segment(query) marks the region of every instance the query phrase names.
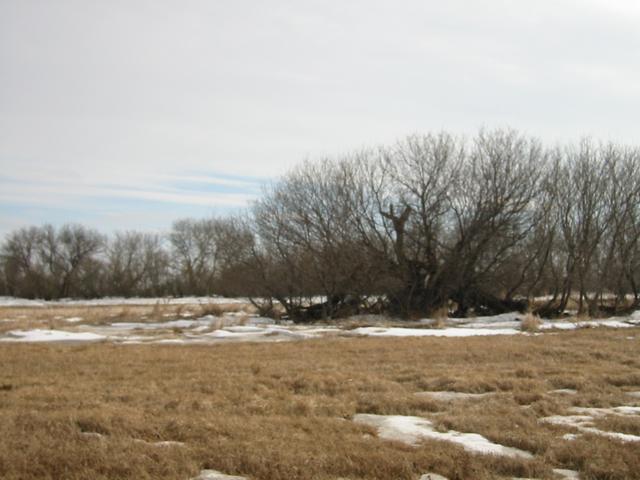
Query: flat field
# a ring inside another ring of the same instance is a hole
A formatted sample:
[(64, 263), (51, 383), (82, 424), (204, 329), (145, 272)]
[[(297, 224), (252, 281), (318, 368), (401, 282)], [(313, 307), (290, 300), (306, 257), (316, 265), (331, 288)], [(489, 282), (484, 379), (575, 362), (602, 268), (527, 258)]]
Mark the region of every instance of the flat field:
[[(206, 468), (251, 479), (417, 479), (429, 471), (451, 479), (526, 478), (569, 478), (577, 471), (582, 479), (640, 479), (640, 408), (640, 338), (637, 328), (584, 328), (540, 334), (449, 338), (416, 338), (327, 337), (302, 341), (221, 343), (206, 345), (128, 345), (106, 342), (79, 344), (0, 343), (0, 479), (190, 479)], [(465, 436), (454, 432), (481, 434), (487, 443), (509, 447), (523, 455), (486, 454), (473, 450)], [(417, 417), (428, 420), (430, 434), (423, 434), (420, 425), (397, 430), (404, 418), (410, 423)], [(374, 424), (388, 421), (385, 429)], [(452, 392), (488, 395), (457, 395)]]

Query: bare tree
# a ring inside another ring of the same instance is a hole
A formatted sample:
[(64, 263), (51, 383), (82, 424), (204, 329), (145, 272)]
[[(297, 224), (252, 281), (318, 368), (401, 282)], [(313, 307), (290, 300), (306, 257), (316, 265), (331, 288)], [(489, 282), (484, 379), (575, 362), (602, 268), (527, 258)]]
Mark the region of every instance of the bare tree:
[(168, 254), (159, 235), (129, 231), (116, 233), (114, 238), (108, 245), (105, 262), (106, 287), (110, 294), (127, 296), (136, 295), (158, 295), (166, 293), (169, 261)]

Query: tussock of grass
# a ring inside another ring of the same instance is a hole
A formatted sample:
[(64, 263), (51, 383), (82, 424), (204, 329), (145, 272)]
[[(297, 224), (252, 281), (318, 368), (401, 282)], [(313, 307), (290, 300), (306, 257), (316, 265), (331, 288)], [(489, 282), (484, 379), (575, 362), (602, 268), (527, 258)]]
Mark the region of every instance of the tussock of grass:
[(199, 308), (200, 308), (200, 313), (199, 311), (200, 316), (205, 316), (210, 315), (218, 317), (222, 316), (225, 312), (225, 309), (221, 305), (213, 303), (207, 304), (201, 304)]
[(541, 319), (537, 316), (530, 313), (527, 313), (521, 320), (520, 329), (525, 332), (533, 333), (538, 331), (542, 323)]

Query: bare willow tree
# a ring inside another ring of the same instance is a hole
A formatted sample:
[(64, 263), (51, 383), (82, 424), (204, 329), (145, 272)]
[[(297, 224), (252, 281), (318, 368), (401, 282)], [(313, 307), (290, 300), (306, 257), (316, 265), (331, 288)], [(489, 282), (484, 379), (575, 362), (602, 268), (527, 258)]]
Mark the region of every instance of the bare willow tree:
[(24, 228), (10, 234), (3, 244), (1, 250), (8, 290), (11, 294), (29, 297), (56, 298), (74, 296), (99, 295), (100, 286), (101, 264), (97, 257), (104, 245), (104, 237), (95, 231), (79, 225), (64, 225), (59, 230), (50, 225), (39, 227)]
[[(335, 162), (327, 160), (320, 162), (303, 164), (266, 192), (264, 198), (256, 203), (254, 210), (257, 232), (262, 250), (260, 260), (263, 270), (262, 275), (270, 279), (269, 288), (274, 296), (294, 316), (333, 316), (337, 311), (358, 303), (358, 298), (369, 289), (363, 288), (363, 282), (370, 277), (367, 273), (370, 261), (360, 247), (356, 233), (353, 228), (354, 213), (351, 185), (354, 174), (353, 163), (349, 161)], [(314, 311), (307, 308), (317, 294), (324, 299)]]
[(172, 249), (172, 265), (174, 276), (176, 293), (183, 295), (187, 294), (206, 295), (213, 293), (217, 268), (218, 252), (215, 237), (217, 219), (213, 218), (200, 220), (192, 219), (182, 219), (174, 222), (169, 237)]
[(131, 296), (135, 295), (144, 296), (156, 296), (166, 294), (169, 280), (169, 270), (170, 258), (160, 235), (154, 234), (128, 231), (116, 233), (114, 237), (108, 244), (106, 252), (104, 279), (106, 291), (111, 295)]
[[(504, 292), (489, 288), (500, 268), (504, 270), (525, 240), (548, 215), (540, 215), (542, 177), (549, 155), (538, 142), (523, 137), (512, 131), (480, 133), (471, 145), (446, 134), (410, 137), (390, 148), (364, 152), (338, 161), (325, 161), (302, 164), (268, 191), (255, 210), (259, 238), (280, 272), (281, 282), (275, 282), (288, 294), (278, 293), (280, 301), (300, 307), (305, 297), (320, 293), (327, 298), (329, 309), (347, 294), (379, 294), (385, 297), (391, 310), (402, 315), (437, 310), (454, 300), (461, 314), (470, 308), (504, 311), (523, 305), (513, 300), (514, 291)], [(527, 263), (519, 268), (526, 270), (532, 267)]]
[(8, 294), (21, 297), (31, 298), (39, 296), (44, 297), (45, 281), (43, 267), (40, 263), (38, 253), (38, 246), (40, 238), (40, 229), (36, 227), (20, 228), (8, 234), (3, 243), (0, 252), (7, 292)]
[(370, 191), (363, 197), (369, 205), (361, 208), (361, 215), (367, 219), (364, 232), (364, 242), (389, 263), (387, 270), (393, 279), (386, 293), (392, 310), (407, 316), (413, 311), (430, 312), (447, 306), (453, 300), (462, 314), (470, 307), (489, 306), (493, 311), (510, 309), (516, 306), (514, 301), (498, 297), (505, 292), (494, 292), (486, 287), (488, 278), (507, 261), (522, 240), (530, 234), (534, 224), (534, 202), (540, 190), (540, 168), (546, 162), (547, 154), (537, 142), (520, 137), (514, 131), (481, 133), (472, 145), (446, 134), (411, 137), (391, 148), (383, 150), (373, 166), (365, 167)]
[(639, 225), (640, 219), (640, 153), (639, 149), (622, 148), (612, 144), (600, 146), (602, 151), (601, 155), (605, 159), (607, 185), (605, 203), (607, 210), (607, 230), (600, 243), (597, 267), (597, 279), (589, 305), (589, 312), (593, 313), (604, 306), (603, 296), (606, 290), (615, 296), (613, 305), (606, 305), (608, 310), (617, 311), (621, 306), (626, 305), (626, 294), (630, 292), (633, 296), (633, 303), (629, 306), (634, 309), (638, 304), (638, 252), (640, 233)]

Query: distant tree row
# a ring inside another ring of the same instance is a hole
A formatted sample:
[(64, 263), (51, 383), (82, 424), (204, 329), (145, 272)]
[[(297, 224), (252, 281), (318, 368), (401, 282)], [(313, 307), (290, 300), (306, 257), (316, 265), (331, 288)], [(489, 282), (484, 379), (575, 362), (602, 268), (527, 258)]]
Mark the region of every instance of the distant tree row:
[(10, 295), (49, 298), (68, 296), (225, 294), (259, 297), (266, 310), (276, 299), (292, 318), (301, 320), (341, 316), (360, 311), (387, 311), (400, 316), (425, 315), (446, 309), (462, 316), (470, 312), (496, 313), (525, 308), (533, 297), (547, 296), (533, 307), (545, 316), (560, 315), (572, 300), (583, 313), (613, 312), (638, 306), (640, 297), (640, 149), (585, 140), (576, 145), (548, 148), (536, 140), (509, 130), (478, 133), (471, 141), (444, 133), (410, 137), (390, 147), (361, 151), (345, 157), (303, 163), (269, 187), (249, 211), (236, 217), (177, 221), (167, 237), (127, 231), (108, 240), (97, 232), (78, 226), (28, 228), (9, 233), (0, 250), (2, 274), (0, 288)]
[(235, 220), (213, 218), (200, 220), (186, 219), (175, 221), (169, 235), (162, 235), (130, 231), (117, 233), (110, 238), (82, 225), (65, 225), (57, 229), (51, 225), (23, 228), (10, 233), (0, 247), (0, 294), (29, 298), (55, 299), (70, 297), (92, 298), (106, 296), (155, 296), (212, 295), (219, 289), (220, 272), (227, 264), (235, 246), (227, 240), (225, 232)]

